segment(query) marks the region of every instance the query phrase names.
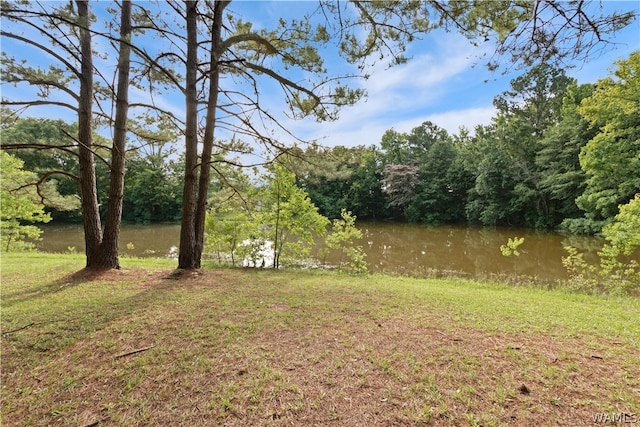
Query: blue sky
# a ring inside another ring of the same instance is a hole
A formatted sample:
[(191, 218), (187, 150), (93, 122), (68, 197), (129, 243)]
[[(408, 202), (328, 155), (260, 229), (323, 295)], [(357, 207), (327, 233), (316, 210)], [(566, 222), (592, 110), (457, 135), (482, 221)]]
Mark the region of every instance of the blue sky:
[[(503, 76), (502, 69), (495, 72), (488, 71), (481, 57), (484, 53), (492, 54), (491, 46), (474, 47), (464, 36), (439, 30), (426, 35), (409, 46), (408, 54), (412, 58), (408, 63), (390, 68), (382, 62), (368, 72), (372, 77), (355, 81), (351, 83), (366, 90), (368, 97), (353, 106), (343, 108), (338, 121), (318, 124), (315, 120), (285, 121), (294, 134), (304, 140), (316, 140), (322, 144), (330, 146), (342, 145), (346, 146), (378, 144), (385, 131), (392, 128), (400, 132), (408, 132), (428, 119), (451, 133), (457, 133), (462, 125), (471, 131), (478, 124), (489, 124), (495, 113), (492, 101), (495, 96), (508, 89), (510, 80), (527, 70), (515, 70)], [(606, 77), (615, 60), (626, 59), (630, 53), (640, 48), (640, 22), (636, 21), (616, 35), (614, 42), (603, 54), (567, 70), (567, 74), (577, 79), (579, 83), (588, 83)], [(317, 1), (235, 1), (228, 7), (254, 23), (257, 28), (266, 27), (280, 16), (295, 17), (315, 9)], [(640, 1), (604, 1), (604, 9), (624, 11), (635, 10), (640, 11)], [(285, 108), (277, 91), (261, 98), (270, 100), (269, 111), (276, 114)], [(326, 64), (330, 71), (338, 72), (346, 68), (336, 56)]]
[[(343, 145), (349, 146), (378, 144), (385, 131), (392, 128), (400, 132), (407, 132), (428, 119), (450, 132), (457, 133), (461, 125), (471, 130), (478, 124), (489, 124), (495, 112), (492, 102), (495, 96), (508, 89), (510, 80), (527, 70), (515, 70), (505, 75), (500, 70), (493, 72), (488, 71), (481, 57), (484, 52), (491, 53), (490, 46), (474, 47), (467, 39), (456, 33), (437, 31), (426, 35), (411, 45), (407, 54), (413, 58), (406, 64), (388, 69), (384, 64), (370, 71), (371, 78), (357, 82), (368, 92), (368, 98), (353, 106), (344, 108), (338, 121), (319, 125), (312, 120), (291, 123), (291, 130), (304, 139), (315, 139), (328, 146)], [(614, 61), (627, 58), (631, 52), (640, 49), (640, 22), (636, 21), (615, 36), (614, 43), (604, 53), (566, 71), (568, 75), (577, 79), (579, 83), (588, 83), (606, 77)], [(267, 15), (274, 16), (284, 8), (301, 7), (310, 2), (270, 2), (270, 5), (261, 4)], [(640, 11), (640, 1), (604, 1), (603, 8), (624, 11), (633, 10)], [(264, 16), (264, 12), (254, 9), (257, 16)]]
[[(342, 145), (349, 146), (378, 144), (385, 131), (392, 128), (400, 132), (407, 132), (427, 119), (455, 134), (462, 125), (471, 130), (478, 124), (488, 124), (495, 112), (492, 103), (494, 97), (509, 88), (509, 80), (525, 71), (515, 71), (503, 76), (500, 71), (492, 73), (487, 70), (481, 57), (491, 46), (476, 48), (459, 34), (437, 31), (410, 45), (408, 55), (413, 58), (406, 64), (389, 68), (384, 64), (379, 64), (367, 72), (372, 76), (367, 80), (361, 79), (350, 82), (367, 91), (368, 97), (354, 106), (343, 108), (339, 121), (318, 124), (315, 120), (291, 121), (283, 118), (282, 94), (265, 87), (261, 97), (270, 113), (280, 118), (295, 135), (304, 140), (315, 140), (329, 146)], [(607, 76), (607, 70), (612, 68), (613, 61), (627, 58), (631, 52), (640, 48), (640, 22), (637, 21), (616, 35), (615, 44), (606, 53), (568, 70), (568, 74), (578, 79), (578, 83), (588, 83)], [(234, 1), (228, 9), (237, 13), (246, 21), (252, 21), (257, 28), (270, 26), (279, 16), (289, 18), (314, 9), (317, 3), (312, 1)], [(31, 65), (44, 65), (48, 61), (39, 52), (27, 49), (12, 40), (2, 40), (2, 50), (19, 56), (26, 55)], [(155, 101), (179, 115), (184, 113), (184, 100), (176, 94), (167, 94), (162, 97), (154, 97)], [(639, 10), (639, 1), (604, 2), (604, 7), (620, 10)], [(32, 110), (29, 114), (35, 116), (62, 117), (69, 113), (49, 108)], [(326, 65), (332, 73), (349, 72), (344, 63), (335, 59), (328, 59)], [(131, 99), (148, 100), (148, 93), (132, 88)], [(3, 96), (14, 98), (22, 95), (9, 86), (3, 85)], [(104, 40), (94, 39), (94, 48), (99, 51), (111, 51)], [(275, 135), (285, 142), (293, 142), (292, 138), (280, 132)], [(96, 7), (97, 11), (110, 2), (101, 2)], [(114, 54), (103, 64), (113, 63)], [(217, 137), (226, 137), (221, 131)]]

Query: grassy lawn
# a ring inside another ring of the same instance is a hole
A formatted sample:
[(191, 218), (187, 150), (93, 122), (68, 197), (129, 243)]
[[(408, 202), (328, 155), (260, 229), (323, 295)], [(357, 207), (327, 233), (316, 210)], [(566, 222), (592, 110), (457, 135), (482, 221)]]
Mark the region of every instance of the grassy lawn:
[(175, 261), (123, 259), (124, 269), (92, 277), (76, 273), (84, 264), (79, 255), (2, 254), (2, 397), (2, 425), (121, 426), (293, 426), (419, 426), (570, 426), (595, 425), (594, 416), (626, 414), (627, 420), (640, 419), (640, 299), (605, 297), (449, 279), (416, 279), (380, 276), (353, 277), (334, 273), (237, 270), (208, 270), (168, 279)]

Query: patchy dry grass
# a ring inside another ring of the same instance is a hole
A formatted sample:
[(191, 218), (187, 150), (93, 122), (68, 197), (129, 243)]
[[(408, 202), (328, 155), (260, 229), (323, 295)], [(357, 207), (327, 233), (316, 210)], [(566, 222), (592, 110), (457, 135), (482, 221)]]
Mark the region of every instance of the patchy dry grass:
[(640, 406), (640, 301), (452, 280), (392, 278), (382, 276), (352, 277), (328, 273), (218, 270), (185, 273), (179, 280), (167, 278), (173, 265), (168, 261), (125, 260), (130, 268), (93, 277), (73, 273), (83, 265), (78, 256), (2, 254), (2, 425), (22, 426), (45, 425), (76, 426), (185, 425), (216, 426), (279, 425), (391, 426), (422, 425), (445, 426), (570, 426), (593, 425), (596, 413), (638, 414)]

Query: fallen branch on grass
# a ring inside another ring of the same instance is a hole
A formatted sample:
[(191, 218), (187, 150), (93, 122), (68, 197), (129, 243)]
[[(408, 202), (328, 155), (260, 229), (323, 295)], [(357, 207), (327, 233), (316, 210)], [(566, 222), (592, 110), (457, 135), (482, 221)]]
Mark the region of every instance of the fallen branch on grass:
[(65, 322), (78, 320), (78, 318), (74, 318), (66, 319), (68, 318), (64, 318), (62, 319), (55, 319), (46, 321), (36, 322), (31, 322), (21, 327), (7, 331), (2, 331), (1, 335), (6, 335), (20, 331), (29, 328), (33, 326), (45, 325), (47, 324), (61, 322), (65, 321)]
[(150, 346), (134, 350), (124, 353), (115, 356), (115, 360), (116, 359), (124, 357), (135, 354), (146, 351), (155, 347), (153, 344), (152, 346)]
[(24, 326), (11, 330), (2, 332), (2, 335), (6, 335), (12, 333), (17, 332), (24, 329), (28, 328), (37, 324), (37, 323), (32, 322)]

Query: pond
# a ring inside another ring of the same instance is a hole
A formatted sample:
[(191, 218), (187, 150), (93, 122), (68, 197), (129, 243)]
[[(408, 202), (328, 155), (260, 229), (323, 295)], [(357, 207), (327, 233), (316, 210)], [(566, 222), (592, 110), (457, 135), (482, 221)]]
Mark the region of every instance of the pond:
[[(566, 273), (562, 264), (562, 257), (567, 255), (562, 246), (570, 245), (588, 253), (587, 259), (594, 260), (596, 252), (601, 248), (602, 239), (593, 237), (565, 235), (553, 232), (542, 232), (533, 230), (458, 226), (430, 226), (380, 222), (370, 223), (364, 222), (357, 225), (363, 231), (363, 239), (359, 242), (367, 254), (366, 260), (370, 271), (394, 274), (419, 275), (455, 274), (461, 276), (478, 278), (496, 275), (524, 275), (534, 277), (542, 281), (552, 281), (566, 279)], [(144, 257), (168, 257), (177, 255), (177, 247), (179, 243), (179, 224), (156, 224), (152, 225), (123, 225), (121, 236), (121, 254)], [(57, 225), (51, 224), (42, 227), (44, 231), (41, 241), (37, 242), (37, 249), (48, 252), (67, 252), (71, 249), (83, 253), (84, 247), (81, 225)], [(519, 257), (506, 257), (501, 254), (500, 246), (506, 244), (507, 240), (517, 236), (525, 239), (519, 249), (521, 253)], [(327, 263), (337, 263), (338, 259), (328, 256)]]
[[(568, 278), (562, 263), (562, 257), (568, 255), (562, 245), (571, 245), (588, 253), (587, 259), (594, 259), (603, 242), (600, 238), (562, 235), (558, 233), (521, 229), (457, 226), (429, 226), (409, 224), (376, 224), (361, 224), (364, 236), (362, 244), (367, 254), (367, 262), (371, 271), (388, 272), (398, 274), (415, 275), (452, 274), (476, 278), (483, 278), (494, 275), (525, 275), (549, 282)], [(524, 237), (524, 242), (519, 248), (520, 256), (505, 257), (500, 250), (500, 245), (505, 245), (509, 238)]]

